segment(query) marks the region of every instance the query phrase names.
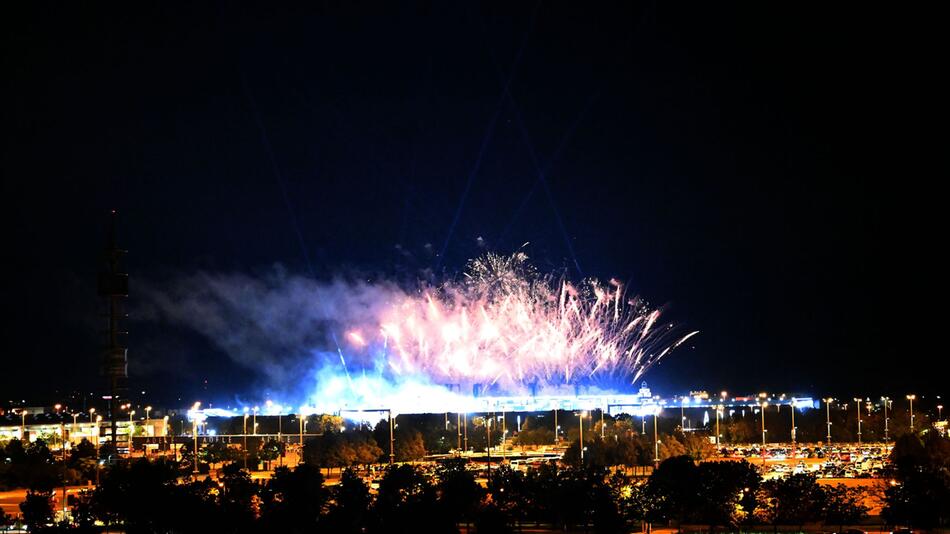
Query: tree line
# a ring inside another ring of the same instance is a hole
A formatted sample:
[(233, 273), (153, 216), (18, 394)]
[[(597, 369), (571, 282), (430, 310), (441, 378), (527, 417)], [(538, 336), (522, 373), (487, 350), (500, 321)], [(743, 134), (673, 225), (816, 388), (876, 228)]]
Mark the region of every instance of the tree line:
[[(646, 479), (629, 476), (623, 467), (648, 460), (647, 441), (618, 429), (617, 433), (586, 437), (584, 461), (580, 462), (580, 441), (573, 441), (561, 463), (548, 463), (523, 471), (504, 465), (494, 467), (484, 486), (475, 480), (485, 471), (463, 458), (448, 459), (433, 470), (430, 465), (399, 464), (381, 469), (381, 477), (367, 476), (366, 467), (389, 455), (370, 430), (331, 431), (306, 443), (303, 463), (294, 468), (278, 467), (270, 480), (254, 480), (242, 466), (242, 454), (217, 456), (211, 443), (199, 452), (199, 459), (223, 464), (216, 478), (193, 479), (188, 456), (179, 461), (163, 458), (120, 463), (102, 468), (100, 485), (70, 503), (71, 523), (54, 525), (52, 500), (57, 470), (82, 469), (90, 447), (81, 443), (64, 464), (40, 442), (25, 446), (11, 442), (4, 447), (3, 474), (22, 478), (30, 489), (21, 509), (24, 522), (34, 530), (98, 531), (100, 523), (133, 532), (249, 532), (279, 530), (291, 532), (458, 532), (464, 525), (480, 532), (512, 532), (525, 525), (542, 524), (557, 528), (610, 532), (638, 528), (639, 524), (699, 525), (704, 529), (749, 527), (755, 525), (802, 527), (819, 523), (835, 530), (866, 518), (866, 489), (820, 485), (812, 475), (798, 474), (783, 479), (763, 480), (756, 466), (744, 461), (702, 461), (705, 447), (685, 436), (665, 435), (668, 456)], [(892, 463), (882, 492), (884, 520), (891, 524), (933, 529), (950, 525), (950, 440), (932, 432), (900, 436), (892, 452)], [(324, 469), (342, 468), (339, 484), (325, 485)], [(421, 436), (402, 429), (418, 438), (406, 450), (425, 447)], [(35, 470), (52, 476), (27, 475)]]

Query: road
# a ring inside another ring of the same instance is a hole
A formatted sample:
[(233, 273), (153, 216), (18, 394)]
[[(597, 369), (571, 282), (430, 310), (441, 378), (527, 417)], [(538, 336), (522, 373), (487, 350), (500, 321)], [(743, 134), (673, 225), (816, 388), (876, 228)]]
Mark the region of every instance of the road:
[[(8, 514), (12, 516), (16, 516), (20, 514), (19, 504), (25, 500), (27, 490), (23, 489), (16, 489), (14, 490), (0, 492), (0, 507)], [(55, 489), (54, 496), (54, 510), (62, 510), (62, 505), (61, 501), (63, 492), (63, 487)], [(95, 486), (68, 486), (66, 489), (68, 495), (77, 494), (84, 490), (91, 490)]]

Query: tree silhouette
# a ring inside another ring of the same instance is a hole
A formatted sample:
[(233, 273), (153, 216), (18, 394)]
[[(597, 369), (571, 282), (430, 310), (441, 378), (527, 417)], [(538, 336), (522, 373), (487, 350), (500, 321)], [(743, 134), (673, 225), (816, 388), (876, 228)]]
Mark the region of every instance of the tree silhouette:
[(901, 524), (928, 529), (940, 527), (950, 524), (950, 439), (941, 436), (935, 432), (928, 432), (923, 440), (915, 434), (904, 434), (898, 438), (891, 453), (892, 465), (890, 471), (896, 482), (885, 490), (885, 505), (881, 515), (891, 524)]
[(835, 525), (839, 527), (839, 531), (843, 531), (845, 525), (858, 523), (866, 517), (869, 509), (863, 503), (867, 493), (865, 489), (860, 487), (848, 487), (842, 484), (830, 486), (822, 486), (824, 496), (823, 500), (822, 519), (826, 525)]
[(746, 520), (749, 514), (753, 513), (757, 506), (756, 495), (762, 479), (755, 467), (744, 460), (740, 462), (706, 462), (699, 465), (696, 472), (696, 484), (699, 497), (694, 513), (694, 518), (697, 522), (708, 524), (712, 530), (718, 526), (726, 526), (735, 527)]
[(37, 531), (42, 529), (53, 522), (52, 491), (35, 491), (31, 490), (26, 493), (25, 500), (19, 505), (22, 515), (24, 524), (27, 525), (31, 532)]
[(806, 522), (820, 520), (824, 502), (824, 493), (812, 474), (802, 473), (791, 475), (785, 478), (773, 479), (763, 482), (760, 487), (758, 516), (764, 522), (776, 525), (793, 525), (801, 528)]
[(670, 458), (662, 462), (650, 477), (647, 488), (648, 497), (653, 503), (650, 520), (667, 520), (674, 521), (678, 524), (682, 524), (696, 508), (698, 504), (698, 496), (696, 482), (698, 473), (698, 469), (691, 457), (683, 455)]
[(326, 520), (327, 530), (331, 532), (350, 533), (356, 533), (363, 532), (368, 523), (367, 516), (372, 500), (370, 495), (369, 488), (360, 476), (352, 469), (345, 469), (341, 475), (340, 483), (332, 489), (333, 504), (330, 508)]
[(319, 467), (303, 462), (292, 470), (279, 466), (274, 472), (263, 498), (262, 519), (264, 523), (263, 531), (310, 532), (317, 527), (323, 509), (329, 497), (329, 492), (324, 486), (324, 480)]
[(475, 480), (474, 474), (466, 468), (468, 461), (460, 459), (451, 459), (440, 465), (436, 474), (438, 481), (437, 487), (440, 495), (440, 506), (454, 519), (455, 523), (463, 522), (471, 522), (478, 506), (485, 493)]

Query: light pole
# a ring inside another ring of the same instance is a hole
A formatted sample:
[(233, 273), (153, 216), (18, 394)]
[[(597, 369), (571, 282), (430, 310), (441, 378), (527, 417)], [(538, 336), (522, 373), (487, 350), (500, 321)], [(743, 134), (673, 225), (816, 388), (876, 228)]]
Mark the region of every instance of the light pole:
[(660, 412), (659, 406), (654, 410), (654, 447), (655, 451), (654, 458), (654, 467), (658, 466), (659, 462), (658, 443), (658, 416)]
[(914, 431), (914, 420), (913, 405), (913, 401), (917, 396), (913, 394), (910, 394), (905, 397), (909, 400), (910, 408), (910, 430), (912, 434)]
[(21, 422), (20, 437), (21, 441), (25, 439), (25, 421), (26, 413), (25, 409), (21, 409), (20, 412), (21, 418)]
[(715, 439), (717, 447), (721, 446), (720, 439), (721, 435), (720, 430), (720, 417), (724, 409), (721, 404), (716, 406), (715, 410), (716, 418), (716, 439)]
[(719, 422), (720, 416), (724, 416), (725, 402), (728, 396), (728, 392), (724, 390), (720, 392), (720, 402), (719, 406), (717, 410), (717, 434), (716, 439), (717, 447), (720, 443), (721, 435), (719, 429)]
[(790, 406), (791, 410), (791, 434), (792, 448), (793, 458), (795, 453), (796, 447), (796, 436), (795, 413), (795, 406), (796, 400), (793, 396), (792, 401)]
[[(152, 409), (151, 405), (144, 408), (146, 415), (145, 420), (143, 426), (143, 433), (146, 438), (146, 442), (150, 441), (147, 431), (148, 425), (149, 427), (150, 412)], [(147, 457), (149, 451), (148, 444), (147, 442), (145, 446), (144, 453)], [(152, 435), (154, 438), (154, 427), (153, 425)]]
[(167, 456), (168, 444), (168, 432), (169, 416), (165, 415), (163, 418), (162, 434), (163, 440), (163, 448), (164, 450), (162, 456)]
[(502, 413), (502, 455), (505, 455), (506, 441), (507, 430), (506, 427), (506, 412), (503, 408)]
[(831, 431), (830, 410), (830, 405), (834, 398), (826, 398), (822, 399), (826, 405), (826, 423), (827, 429), (826, 440), (829, 445), (831, 444)]
[[(95, 433), (96, 467), (96, 484), (98, 488), (100, 481), (100, 460), (99, 455), (100, 433), (100, 424), (102, 420), (101, 415), (97, 415), (95, 421)], [(95, 411), (94, 407), (91, 411)]]
[(302, 456), (303, 439), (304, 429), (304, 410), (301, 406), (299, 416), (299, 445), (301, 448), (301, 458)]
[(680, 401), (681, 405), (681, 415), (680, 428), (685, 431), (685, 426), (686, 428), (685, 421), (685, 413), (684, 408), (685, 398), (687, 397), (681, 397)]
[(601, 435), (602, 441), (605, 437), (605, 431), (604, 410), (602, 407), (601, 412)]
[(942, 413), (943, 405), (937, 405), (938, 413), (938, 421), (942, 420)]
[[(390, 447), (389, 462), (390, 466), (394, 465), (394, 418), (391, 409), (387, 409), (389, 424), (390, 436), (389, 443)], [(466, 435), (466, 448), (467, 446), (467, 433)]]
[(198, 410), (201, 404), (200, 402), (195, 402), (193, 406), (194, 413), (192, 418), (193, 424), (193, 437), (194, 441), (193, 460), (193, 471), (196, 476), (198, 473), (198, 422)]
[(467, 454), (468, 449), (467, 440), (467, 413), (463, 414), (463, 434), (464, 450)]
[(554, 410), (554, 423), (555, 431), (554, 444), (557, 445), (558, 443), (559, 438), (558, 433), (559, 428), (557, 418), (558, 414), (558, 410), (556, 407)]
[(72, 443), (72, 436), (77, 433), (78, 422), (78, 418), (79, 412), (75, 412), (71, 414), (73, 418), (73, 423), (70, 430), (70, 440)]
[(458, 455), (461, 456), (462, 448), (461, 450), (462, 444), (462, 436), (461, 417), (461, 413), (457, 413), (457, 447)]
[(858, 398), (854, 398), (854, 401), (856, 401), (857, 407), (857, 431), (858, 445), (860, 446), (862, 442), (862, 428), (861, 409), (862, 399)]
[(244, 469), (247, 470), (247, 429), (248, 409), (245, 405), (243, 408), (243, 430), (242, 434), (243, 442), (243, 459)]
[(62, 460), (65, 466), (66, 458), (66, 446), (65, 448), (66, 440), (66, 433), (65, 424), (61, 422), (60, 424), (61, 430), (61, 452)]
[(134, 426), (133, 417), (136, 412), (135, 410), (130, 410), (129, 415), (128, 447), (129, 458), (132, 459), (133, 442)]
[(257, 427), (258, 427), (256, 419), (257, 414), (259, 410), (259, 406), (254, 406), (253, 409), (253, 413), (252, 424), (253, 428), (252, 430), (255, 436), (257, 433)]
[(884, 414), (884, 441), (887, 442), (889, 429), (888, 427), (889, 423), (888, 411), (890, 399), (885, 396), (880, 398), (883, 404)]
[(487, 478), (490, 486), (491, 479), (491, 450), (492, 446), (491, 435), (491, 425), (494, 419), (494, 415), (493, 412), (491, 417), (486, 416), (484, 420), (485, 422), (487, 437), (487, 445), (486, 449), (487, 453)]
[(583, 418), (587, 416), (587, 412), (582, 412), (579, 414), (580, 432), (580, 440), (579, 444), (580, 448), (580, 457), (581, 465), (583, 465), (584, 457), (583, 431)]
[(761, 401), (760, 405), (760, 409), (762, 428), (762, 449), (761, 454), (763, 466), (765, 464), (766, 454), (766, 436), (765, 417), (766, 409), (768, 405), (768, 401)]

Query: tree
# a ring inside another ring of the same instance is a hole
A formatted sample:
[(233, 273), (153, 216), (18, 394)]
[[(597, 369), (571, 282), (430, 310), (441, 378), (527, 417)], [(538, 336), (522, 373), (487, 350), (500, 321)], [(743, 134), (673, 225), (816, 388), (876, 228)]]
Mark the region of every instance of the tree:
[(848, 487), (842, 484), (822, 487), (824, 498), (822, 513), (822, 519), (825, 524), (837, 526), (842, 532), (845, 525), (858, 523), (866, 517), (869, 508), (863, 504), (866, 493), (865, 489), (860, 487)]
[(476, 510), (485, 493), (475, 480), (474, 474), (466, 468), (468, 462), (463, 458), (449, 460), (440, 465), (437, 470), (438, 483), (437, 488), (440, 494), (440, 504), (445, 510), (457, 523), (461, 521), (470, 522), (473, 518)]
[(520, 471), (513, 469), (508, 465), (502, 465), (495, 471), (488, 483), (488, 492), (492, 501), (497, 509), (516, 521), (522, 521), (534, 507), (534, 501), (535, 495), (528, 491), (524, 474)]
[(250, 474), (237, 463), (231, 463), (223, 467), (221, 471), (222, 475), (220, 479), (223, 490), (218, 500), (222, 512), (221, 516), (225, 524), (220, 530), (230, 532), (239, 531), (254, 523), (256, 512), (256, 504), (258, 497), (258, 487), (251, 479)]
[(327, 502), (330, 493), (324, 486), (324, 480), (319, 467), (304, 462), (291, 470), (285, 467), (277, 467), (263, 495), (262, 519), (265, 526), (260, 531), (269, 532), (310, 532), (316, 529), (323, 509)]
[(758, 516), (762, 521), (775, 525), (793, 525), (801, 528), (806, 522), (815, 521), (821, 518), (824, 505), (824, 493), (818, 484), (814, 475), (805, 473), (791, 475), (785, 478), (774, 479), (763, 482), (760, 487)]
[(23, 517), (23, 521), (28, 527), (31, 532), (40, 530), (53, 522), (52, 491), (35, 491), (31, 490), (26, 493), (25, 500), (19, 506)]
[(265, 470), (270, 470), (270, 462), (274, 461), (284, 454), (285, 444), (274, 439), (270, 439), (264, 443), (258, 452), (258, 456), (265, 462)]
[(353, 533), (363, 532), (368, 523), (367, 515), (372, 501), (368, 486), (353, 469), (347, 469), (341, 474), (340, 483), (332, 489), (333, 503), (330, 509), (326, 520), (328, 532)]
[(394, 444), (395, 460), (401, 462), (420, 460), (426, 455), (426, 451), (421, 433), (413, 429), (406, 428), (404, 429), (398, 429)]
[(93, 491), (84, 490), (77, 495), (72, 499), (73, 503), (71, 507), (71, 516), (74, 524), (81, 530), (91, 530), (96, 520), (95, 510), (93, 504)]
[(97, 461), (96, 458), (96, 450), (94, 445), (89, 440), (84, 438), (81, 442), (74, 446), (71, 450), (69, 460), (69, 466), (79, 471), (86, 480), (94, 478)]
[(94, 490), (92, 501), (97, 517), (106, 524), (123, 523), (127, 531), (154, 531), (164, 526), (169, 518), (161, 514), (156, 514), (154, 510), (173, 509), (176, 505), (173, 497), (178, 475), (176, 465), (162, 460), (152, 461), (140, 459), (129, 463), (118, 463), (103, 473), (99, 486)]
[(662, 460), (686, 455), (687, 451), (685, 447), (674, 434), (666, 434), (659, 437), (660, 438), (658, 447), (659, 457)]
[(373, 523), (370, 530), (381, 532), (452, 532), (457, 531), (453, 520), (438, 506), (437, 492), (427, 476), (414, 466), (408, 465), (395, 465), (388, 467), (380, 483), (376, 501), (371, 516)]
[(756, 508), (756, 495), (762, 479), (755, 467), (745, 461), (739, 462), (705, 462), (698, 465), (696, 482), (698, 498), (694, 519), (698, 522), (710, 525), (711, 530), (720, 525), (735, 527), (744, 521)]
[(683, 455), (665, 459), (650, 476), (647, 483), (647, 497), (653, 504), (650, 511), (650, 520), (669, 520), (681, 524), (698, 505), (697, 481), (698, 469), (691, 457)]
[(357, 453), (344, 434), (337, 431), (330, 431), (309, 440), (305, 443), (303, 455), (306, 463), (322, 468), (326, 468), (329, 477), (330, 469), (347, 467), (353, 464), (357, 458)]
[(678, 440), (683, 446), (686, 454), (693, 458), (694, 461), (701, 462), (714, 457), (718, 456), (718, 452), (713, 444), (710, 440), (708, 435), (695, 432), (690, 432), (679, 435)]
[(221, 441), (213, 441), (206, 444), (200, 455), (204, 461), (208, 463), (213, 470), (215, 464), (230, 460), (233, 455), (227, 444)]
[(524, 447), (526, 446), (533, 447), (553, 444), (555, 437), (553, 429), (542, 426), (537, 423), (535, 419), (527, 417), (522, 425), (521, 429), (516, 435), (513, 440), (516, 445)]
[(906, 434), (898, 438), (891, 453), (892, 473), (896, 483), (885, 489), (882, 516), (891, 524), (900, 524), (929, 529), (944, 526), (950, 523), (950, 439), (941, 436), (934, 432), (928, 432), (924, 439), (912, 434)]

